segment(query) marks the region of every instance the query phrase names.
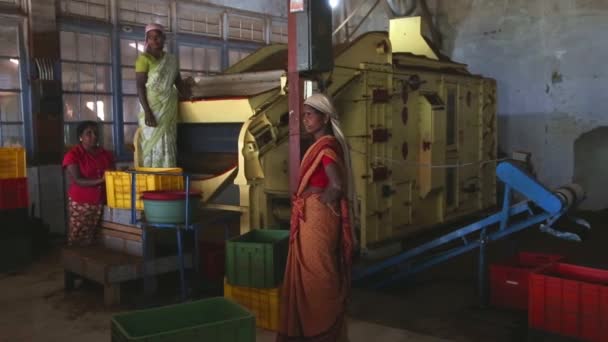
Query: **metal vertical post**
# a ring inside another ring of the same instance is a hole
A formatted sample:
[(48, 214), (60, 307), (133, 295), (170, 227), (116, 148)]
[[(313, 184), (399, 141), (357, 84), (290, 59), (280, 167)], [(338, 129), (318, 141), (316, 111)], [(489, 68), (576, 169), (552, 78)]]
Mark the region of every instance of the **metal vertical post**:
[(182, 230), (179, 225), (176, 228), (177, 235), (178, 253), (178, 257), (180, 277), (181, 299), (183, 301), (185, 301), (186, 297), (186, 288), (185, 283), (184, 264), (183, 255), (182, 234)]
[(303, 99), (302, 92), (303, 84), (297, 69), (297, 14), (289, 12), (288, 17), (288, 102), (290, 116), (289, 117), (289, 191), (293, 194), (297, 189), (297, 185), (300, 166), (300, 156), (301, 152), (300, 147), (300, 115), (302, 100)]
[(112, 98), (112, 103), (114, 116), (113, 120), (114, 124), (112, 125), (113, 141), (117, 155), (120, 158), (126, 157), (125, 150), (123, 149), (124, 143), (124, 132), (123, 130), (124, 124), (123, 102), (121, 70), (120, 36), (119, 25), (119, 13), (117, 0), (110, 0), (110, 17), (112, 25), (111, 32), (111, 61), (113, 66), (111, 69), (111, 76), (112, 90), (115, 94)]
[(507, 184), (505, 184), (504, 194), (503, 199), (503, 203), (501, 212), (500, 229), (501, 231), (505, 229), (507, 225), (509, 216), (510, 201), (511, 195), (511, 187)]
[[(185, 265), (183, 252), (182, 229), (178, 224), (176, 230), (177, 234), (178, 252), (178, 257), (180, 277), (181, 293), (181, 298), (183, 302), (186, 298), (186, 292), (185, 269)], [(190, 229), (189, 208), (189, 191), (190, 187), (189, 180), (189, 176), (184, 175), (185, 187), (185, 224), (184, 229)]]
[(483, 228), (480, 233), (479, 256), (478, 284), (479, 292), (480, 307), (485, 309), (488, 305), (487, 288), (487, 274), (486, 247), (487, 243), (486, 228)]

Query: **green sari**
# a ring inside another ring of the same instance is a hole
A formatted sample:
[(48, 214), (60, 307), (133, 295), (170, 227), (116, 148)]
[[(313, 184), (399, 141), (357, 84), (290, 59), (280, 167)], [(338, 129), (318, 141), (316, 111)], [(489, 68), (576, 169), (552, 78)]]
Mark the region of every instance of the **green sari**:
[(143, 167), (165, 168), (176, 166), (176, 150), (178, 102), (178, 91), (174, 85), (178, 70), (178, 65), (175, 56), (165, 53), (163, 57), (157, 60), (146, 54), (139, 56), (148, 60), (149, 69), (147, 75), (146, 92), (149, 105), (157, 122), (157, 127), (148, 127), (145, 123), (145, 115), (143, 111), (139, 113), (140, 141), (139, 165)]

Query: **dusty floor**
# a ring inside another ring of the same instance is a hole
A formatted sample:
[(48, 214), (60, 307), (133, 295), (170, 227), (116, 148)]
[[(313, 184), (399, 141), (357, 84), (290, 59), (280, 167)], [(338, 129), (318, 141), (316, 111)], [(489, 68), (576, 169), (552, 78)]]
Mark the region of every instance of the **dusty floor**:
[[(528, 340), (526, 314), (491, 308), (479, 309), (476, 285), (476, 255), (471, 253), (453, 260), (426, 272), (389, 291), (377, 292), (355, 289), (350, 312), (351, 319), (349, 329), (351, 341), (524, 341)], [(56, 251), (17, 274), (0, 275), (0, 342), (35, 341), (110, 341), (110, 318), (115, 313), (132, 308), (133, 304), (120, 308), (109, 310), (103, 307), (102, 287), (85, 283), (75, 292), (65, 293), (63, 289), (63, 272), (58, 263), (58, 255)], [(533, 251), (559, 253), (564, 255), (572, 262), (591, 266), (608, 268), (608, 255), (603, 249), (608, 238), (608, 230), (604, 229), (608, 213), (592, 213), (583, 215), (590, 219), (594, 229), (588, 240), (580, 244), (561, 241), (543, 234), (533, 229), (527, 230), (508, 240), (492, 244), (489, 255), (489, 262), (501, 260), (518, 251)], [(257, 341), (273, 341), (273, 333), (259, 330)], [(137, 292), (138, 284), (133, 284), (133, 293)]]

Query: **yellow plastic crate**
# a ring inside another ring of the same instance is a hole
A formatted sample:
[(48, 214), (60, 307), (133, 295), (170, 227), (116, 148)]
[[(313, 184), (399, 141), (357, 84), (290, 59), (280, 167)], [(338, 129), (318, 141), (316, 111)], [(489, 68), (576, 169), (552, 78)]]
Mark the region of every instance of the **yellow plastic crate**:
[[(123, 171), (107, 171), (105, 174), (107, 198), (107, 204), (109, 208), (127, 209), (131, 209), (131, 174)], [(136, 205), (136, 209), (143, 210), (143, 202), (140, 198), (141, 193), (145, 191), (162, 190), (183, 190), (184, 186), (183, 177), (179, 176), (144, 174), (136, 174), (136, 192), (137, 196)], [(182, 168), (137, 168), (138, 171), (182, 173)]]
[(224, 283), (224, 297), (231, 299), (250, 310), (256, 316), (256, 325), (261, 328), (274, 331), (278, 331), (280, 316), (279, 317), (280, 301), (280, 287), (276, 288), (270, 288), (262, 289), (234, 286), (229, 284), (225, 278)]
[(25, 149), (20, 147), (11, 147), (9, 148), (0, 148), (0, 179), (24, 178), (27, 177), (26, 164), (26, 156)]

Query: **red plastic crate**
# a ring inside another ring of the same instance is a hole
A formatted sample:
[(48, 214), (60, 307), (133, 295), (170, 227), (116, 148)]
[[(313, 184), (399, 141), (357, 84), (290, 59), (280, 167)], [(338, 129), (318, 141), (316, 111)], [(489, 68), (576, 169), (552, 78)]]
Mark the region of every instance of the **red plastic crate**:
[(200, 266), (200, 271), (204, 278), (207, 280), (215, 281), (223, 279), (225, 274), (225, 243), (213, 242), (199, 242)]
[(29, 204), (27, 182), (27, 178), (15, 178), (13, 179), (0, 179), (0, 210), (7, 210), (12, 209), (27, 208)]
[(504, 262), (492, 264), (490, 268), (491, 298), (491, 302), (493, 306), (518, 310), (528, 310), (528, 284), (529, 276), (532, 272), (536, 271), (563, 259), (563, 256), (550, 254), (546, 254), (525, 252), (521, 252), (516, 256)]
[(530, 275), (529, 327), (534, 329), (556, 333), (586, 341), (599, 342), (608, 342), (608, 270), (597, 269), (561, 263), (557, 263), (537, 273)]

